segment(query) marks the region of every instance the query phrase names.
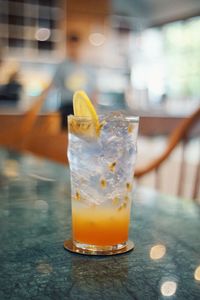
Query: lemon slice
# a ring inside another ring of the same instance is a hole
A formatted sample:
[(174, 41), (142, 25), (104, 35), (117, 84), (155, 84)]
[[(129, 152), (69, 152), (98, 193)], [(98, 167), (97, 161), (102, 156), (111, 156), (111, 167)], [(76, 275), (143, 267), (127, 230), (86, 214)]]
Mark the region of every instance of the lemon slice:
[(98, 116), (93, 105), (90, 100), (86, 93), (83, 91), (76, 91), (73, 97), (73, 103), (74, 115), (80, 117), (88, 117), (97, 125), (99, 121), (98, 118)]
[[(87, 138), (94, 138), (98, 136), (99, 134), (99, 127), (100, 129), (98, 116), (97, 114), (94, 107), (86, 93), (83, 91), (78, 91), (74, 93), (73, 102), (74, 116), (75, 117), (71, 116), (70, 121), (70, 131), (77, 135), (86, 137)], [(76, 119), (76, 117), (80, 117), (80, 119)]]

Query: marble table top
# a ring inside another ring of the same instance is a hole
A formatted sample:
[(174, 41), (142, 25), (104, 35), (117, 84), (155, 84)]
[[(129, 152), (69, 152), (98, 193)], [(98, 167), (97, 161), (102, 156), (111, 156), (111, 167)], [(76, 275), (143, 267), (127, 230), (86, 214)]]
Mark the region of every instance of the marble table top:
[(133, 252), (111, 257), (91, 257), (71, 253), (63, 249), (63, 241), (70, 236), (71, 227), (70, 208), (70, 193), (69, 170), (61, 166), (27, 155), (20, 155), (4, 150), (0, 150), (0, 226), (1, 230), (0, 241), (0, 300), (7, 300), (35, 299), (39, 300), (58, 299), (106, 299), (122, 299), (126, 300), (139, 299), (178, 299), (183, 300), (200, 299), (200, 207), (187, 199), (180, 199), (170, 196), (162, 195), (152, 190), (137, 188), (133, 194), (133, 205), (130, 230), (130, 237), (134, 242), (136, 247)]

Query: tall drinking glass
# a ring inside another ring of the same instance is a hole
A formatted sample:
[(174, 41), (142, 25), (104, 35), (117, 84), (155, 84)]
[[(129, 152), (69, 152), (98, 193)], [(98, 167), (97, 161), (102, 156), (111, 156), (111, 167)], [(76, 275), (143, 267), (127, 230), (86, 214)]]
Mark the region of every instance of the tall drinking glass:
[(71, 178), (72, 223), (72, 235), (71, 246), (65, 244), (66, 248), (75, 252), (90, 254), (106, 254), (110, 255), (125, 252), (133, 248), (133, 244), (128, 239), (131, 205), (132, 199), (131, 195), (133, 184), (137, 147), (136, 147), (138, 127), (138, 117), (126, 116), (122, 114), (112, 114), (105, 116), (100, 116), (100, 123), (98, 135), (94, 132), (94, 128), (91, 119), (73, 116), (68, 116), (69, 132), (68, 157), (70, 166)]

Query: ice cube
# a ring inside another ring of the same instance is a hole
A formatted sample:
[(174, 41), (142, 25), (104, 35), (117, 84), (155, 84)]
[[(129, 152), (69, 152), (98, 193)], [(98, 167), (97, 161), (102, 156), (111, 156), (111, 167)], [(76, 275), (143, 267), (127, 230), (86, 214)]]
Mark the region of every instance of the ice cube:
[(120, 120), (118, 119), (125, 120), (126, 120), (127, 114), (125, 112), (119, 111), (115, 111), (117, 112), (112, 112), (108, 114), (107, 113), (104, 117), (104, 120), (110, 122), (108, 121), (116, 120)]

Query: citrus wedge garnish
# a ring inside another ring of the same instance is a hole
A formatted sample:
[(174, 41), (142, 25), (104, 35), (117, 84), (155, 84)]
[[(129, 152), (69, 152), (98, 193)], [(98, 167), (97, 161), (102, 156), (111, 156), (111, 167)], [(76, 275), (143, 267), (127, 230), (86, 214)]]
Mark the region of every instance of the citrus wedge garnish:
[(92, 103), (87, 95), (84, 91), (76, 91), (73, 97), (73, 103), (74, 115), (80, 117), (87, 117), (91, 118), (93, 122), (98, 123), (98, 116), (94, 107)]
[[(70, 118), (70, 131), (75, 134), (78, 135), (83, 135), (86, 137), (93, 138), (98, 136), (99, 132), (99, 119), (95, 109), (92, 103), (87, 95), (84, 91), (78, 91), (74, 93), (73, 100), (74, 118), (72, 115)], [(75, 118), (78, 117), (80, 118)]]

